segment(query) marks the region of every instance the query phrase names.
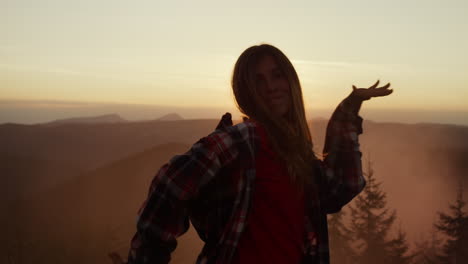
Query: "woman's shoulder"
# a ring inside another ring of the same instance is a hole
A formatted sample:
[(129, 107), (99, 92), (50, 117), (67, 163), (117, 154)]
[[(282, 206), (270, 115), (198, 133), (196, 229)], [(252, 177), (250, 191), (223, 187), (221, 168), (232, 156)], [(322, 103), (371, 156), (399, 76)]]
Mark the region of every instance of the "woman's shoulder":
[(209, 135), (226, 134), (230, 135), (241, 134), (247, 136), (253, 135), (255, 134), (255, 130), (258, 125), (259, 124), (255, 121), (251, 119), (245, 119), (241, 122), (234, 125), (232, 121), (232, 117), (230, 113), (228, 112), (222, 116), (215, 130)]
[(215, 145), (223, 149), (247, 144), (249, 147), (255, 145), (255, 141), (258, 137), (256, 129), (257, 125), (255, 121), (248, 119), (236, 124), (233, 124), (229, 113), (226, 113), (220, 120), (218, 125), (215, 130), (205, 137), (200, 140), (202, 140), (209, 143), (211, 145)]
[(258, 124), (252, 120), (248, 119), (250, 120), (244, 120), (244, 121), (232, 126), (232, 129), (237, 132), (243, 134), (254, 135)]

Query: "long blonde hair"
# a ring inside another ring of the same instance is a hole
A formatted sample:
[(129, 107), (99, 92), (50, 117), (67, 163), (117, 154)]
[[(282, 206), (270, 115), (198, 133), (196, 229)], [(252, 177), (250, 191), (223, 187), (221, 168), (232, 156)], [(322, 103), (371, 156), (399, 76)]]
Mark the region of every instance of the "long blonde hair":
[[(295, 184), (298, 188), (299, 192), (303, 191), (306, 184), (313, 182), (313, 173), (312, 162), (317, 159), (313, 149), (312, 138), (307, 123), (305, 112), (301, 86), (297, 73), (292, 64), (285, 54), (275, 47), (268, 44), (263, 44), (250, 47), (241, 54), (236, 63), (233, 71), (231, 83), (236, 103), (238, 108), (246, 117), (255, 119), (265, 126), (269, 138), (273, 145), (273, 147), (286, 164), (291, 182)], [(258, 62), (266, 56), (272, 56), (289, 83), (291, 96), (290, 107), (285, 117), (280, 117), (272, 114), (257, 92), (255, 78), (255, 70)]]

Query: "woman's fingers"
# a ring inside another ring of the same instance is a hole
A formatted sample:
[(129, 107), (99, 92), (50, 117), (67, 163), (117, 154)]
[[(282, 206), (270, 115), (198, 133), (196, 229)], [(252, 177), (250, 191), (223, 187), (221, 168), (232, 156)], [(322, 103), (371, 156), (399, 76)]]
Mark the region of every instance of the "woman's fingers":
[(394, 91), (391, 89), (387, 89), (390, 87), (390, 83), (386, 84), (385, 86), (378, 88), (379, 92), (374, 96), (385, 96), (390, 94)]
[(221, 130), (225, 130), (229, 127), (233, 125), (232, 119), (232, 115), (228, 112), (222, 116), (222, 118), (218, 124), (216, 128), (216, 130), (220, 129)]
[[(392, 84), (388, 83), (385, 85), (381, 87), (377, 87), (380, 81), (378, 80), (375, 84), (368, 88), (366, 89), (376, 89), (374, 88), (381, 89), (385, 89), (389, 87), (390, 87), (390, 85)], [(353, 90), (359, 89), (354, 85), (352, 85)]]
[(355, 93), (360, 96), (366, 100), (371, 99), (369, 98), (376, 97), (385, 96), (390, 94), (394, 91), (390, 89), (387, 88), (389, 88), (391, 84), (389, 83), (381, 87), (377, 87), (379, 83), (379, 79), (375, 84), (368, 88), (358, 88), (354, 85), (352, 85), (353, 91)]
[(377, 80), (377, 82), (373, 85), (369, 88), (371, 89), (375, 89), (378, 85), (380, 81), (381, 80)]
[(384, 86), (379, 88), (386, 89), (389, 87), (390, 87), (390, 83), (388, 83)]

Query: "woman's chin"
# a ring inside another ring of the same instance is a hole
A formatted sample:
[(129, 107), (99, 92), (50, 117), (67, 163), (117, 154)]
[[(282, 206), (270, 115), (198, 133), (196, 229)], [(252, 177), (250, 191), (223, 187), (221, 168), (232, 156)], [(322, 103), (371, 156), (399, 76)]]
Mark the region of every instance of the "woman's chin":
[(287, 114), (287, 111), (285, 110), (279, 109), (275, 109), (277, 110), (273, 111), (273, 114), (277, 117), (286, 118)]

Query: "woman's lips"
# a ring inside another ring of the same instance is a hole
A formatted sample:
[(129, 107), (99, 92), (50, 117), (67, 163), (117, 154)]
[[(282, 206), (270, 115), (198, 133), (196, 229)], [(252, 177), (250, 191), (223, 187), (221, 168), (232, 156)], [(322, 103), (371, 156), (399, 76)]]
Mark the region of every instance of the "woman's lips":
[(276, 94), (274, 95), (270, 95), (269, 98), (272, 99), (282, 99), (287, 96), (284, 94)]
[(275, 98), (271, 98), (271, 101), (280, 101), (284, 100), (284, 97), (279, 97)]
[(284, 100), (286, 97), (286, 95), (277, 95), (273, 96), (270, 96), (270, 100)]
[(279, 97), (277, 98), (271, 98), (270, 100), (271, 104), (278, 105), (284, 104), (285, 102), (285, 98), (283, 97)]

